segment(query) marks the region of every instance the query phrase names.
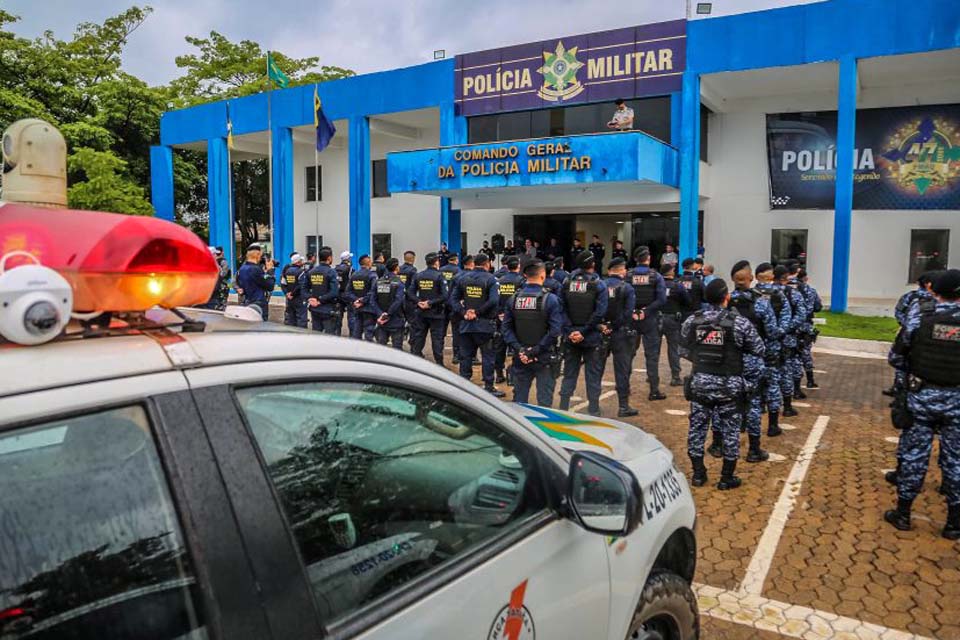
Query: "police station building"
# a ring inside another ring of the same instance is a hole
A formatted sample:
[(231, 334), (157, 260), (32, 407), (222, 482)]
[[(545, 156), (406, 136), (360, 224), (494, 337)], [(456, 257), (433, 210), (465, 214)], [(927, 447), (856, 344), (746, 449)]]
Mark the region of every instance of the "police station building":
[[(742, 13), (726, 11), (718, 1), (709, 15), (681, 12), (671, 21), (636, 25), (463, 54), (450, 59), (320, 84), (323, 108), (338, 130), (331, 144), (315, 159), (312, 85), (272, 92), (263, 94), (164, 113), (160, 144), (152, 149), (152, 196), (158, 216), (174, 217), (172, 151), (181, 148), (207, 151), (211, 244), (231, 247), (231, 160), (272, 157), (272, 246), (278, 259), (325, 244), (357, 255), (377, 250), (396, 256), (410, 248), (420, 256), (446, 242), (451, 250), (476, 251), (484, 240), (556, 237), (565, 248), (579, 235), (587, 245), (595, 233), (608, 247), (616, 237), (629, 249), (644, 243), (652, 248), (655, 260), (666, 244), (678, 245), (681, 258), (703, 252), (722, 276), (741, 257), (757, 262), (798, 258), (806, 263), (813, 282), (836, 311), (898, 297), (922, 271), (960, 265), (960, 5), (956, 0), (833, 0), (765, 3), (793, 6)], [(619, 97), (635, 112), (632, 131), (609, 129)], [(228, 113), (236, 144), (227, 149)]]

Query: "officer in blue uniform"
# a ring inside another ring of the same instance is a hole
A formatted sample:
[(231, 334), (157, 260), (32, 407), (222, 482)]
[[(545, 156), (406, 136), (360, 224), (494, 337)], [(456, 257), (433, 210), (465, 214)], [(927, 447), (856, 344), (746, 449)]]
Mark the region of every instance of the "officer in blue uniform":
[(514, 391), (513, 402), (527, 403), (532, 382), (536, 384), (537, 405), (551, 407), (556, 381), (556, 343), (563, 329), (565, 320), (560, 301), (555, 295), (544, 289), (545, 271), (543, 262), (537, 258), (525, 257), (522, 269), (526, 282), (511, 299), (510, 303), (505, 309), (502, 327), (504, 340), (515, 353), (513, 365)]
[(339, 283), (340, 298), (337, 325), (337, 335), (342, 335), (343, 320), (345, 315), (347, 322), (347, 335), (352, 336), (354, 332), (354, 322), (355, 316), (351, 302), (347, 300), (347, 293), (350, 287), (350, 278), (353, 272), (352, 263), (353, 254), (346, 251), (340, 254), (340, 262), (335, 268)]
[(360, 268), (351, 275), (348, 290), (344, 298), (353, 310), (354, 318), (351, 337), (368, 341), (373, 341), (376, 327), (376, 321), (379, 316), (374, 310), (371, 304), (371, 298), (375, 290), (377, 278), (372, 266), (372, 261), (369, 255), (363, 254), (359, 260)]
[[(666, 289), (662, 276), (650, 267), (651, 258), (649, 248), (641, 245), (635, 255), (638, 266), (629, 273), (629, 281), (635, 292), (635, 310), (634, 315), (635, 327), (638, 334), (636, 342), (642, 342), (645, 357), (647, 377), (650, 390), (648, 398), (652, 401), (665, 399), (659, 388), (659, 379), (660, 335), (659, 331), (660, 311), (666, 300)], [(639, 344), (635, 344), (635, 351), (639, 348)]]
[(545, 268), (546, 276), (544, 283), (545, 288), (559, 297), (561, 296), (562, 283), (554, 278), (555, 269), (554, 262), (550, 261), (546, 261), (544, 264)]
[(560, 297), (565, 314), (565, 321), (562, 336), (563, 377), (560, 390), (559, 408), (567, 411), (570, 407), (570, 398), (575, 391), (581, 368), (583, 365), (589, 415), (600, 416), (599, 396), (601, 391), (602, 357), (600, 324), (605, 320), (608, 304), (608, 293), (605, 285), (596, 272), (596, 258), (593, 252), (585, 251), (575, 257), (576, 268), (565, 281)]
[[(771, 343), (778, 352), (779, 328), (776, 315), (767, 297), (756, 288), (751, 288), (754, 277), (750, 263), (744, 259), (735, 264), (731, 271), (731, 276), (736, 288), (731, 294), (729, 306), (751, 322), (764, 343), (765, 351), (764, 361), (760, 364), (762, 371), (759, 385), (750, 395), (744, 426), (748, 435), (749, 447), (746, 461), (752, 463), (766, 461), (769, 457), (768, 453), (761, 448), (763, 406), (767, 396), (766, 388), (770, 383), (768, 372), (767, 359), (770, 355), (768, 348)], [(778, 362), (771, 361), (769, 369), (774, 369), (778, 366)], [(779, 387), (777, 383), (775, 391), (779, 396)], [(779, 429), (772, 435), (779, 435)]]
[(495, 335), (494, 340), (496, 383), (501, 384), (505, 382), (512, 386), (512, 376), (508, 374), (512, 369), (512, 365), (505, 371), (507, 360), (507, 344), (503, 337), (502, 330), (502, 323), (506, 308), (509, 304), (512, 297), (523, 285), (523, 277), (519, 272), (520, 258), (514, 254), (504, 258), (504, 265), (507, 271), (502, 276), (498, 277), (498, 281), (500, 297), (500, 307), (498, 317), (498, 329)]
[(668, 361), (671, 372), (671, 379), (670, 386), (678, 387), (683, 385), (680, 376), (681, 372), (680, 353), (680, 329), (685, 318), (697, 309), (691, 308), (691, 300), (687, 289), (684, 284), (675, 278), (676, 264), (668, 263), (661, 266), (659, 274), (663, 277), (666, 294), (666, 300), (662, 309), (661, 328), (661, 337), (666, 338), (668, 354)]
[(504, 393), (495, 388), (495, 358), (493, 342), (500, 305), (499, 286), (495, 277), (488, 269), (489, 257), (484, 253), (478, 253), (474, 258), (474, 268), (470, 271), (466, 271), (454, 279), (449, 299), (452, 312), (459, 320), (457, 325), (460, 336), (459, 344), (461, 349), (459, 367), (460, 375), (468, 380), (472, 378), (472, 367), (478, 348), (481, 355), (481, 367), (484, 389), (496, 397), (504, 397)]
[(639, 413), (629, 404), (630, 382), (635, 342), (635, 333), (633, 327), (633, 313), (635, 306), (635, 294), (633, 288), (625, 280), (627, 274), (626, 259), (619, 256), (611, 259), (608, 268), (608, 276), (605, 281), (608, 298), (607, 312), (600, 330), (604, 337), (603, 353), (601, 357), (601, 369), (598, 377), (602, 378), (608, 353), (612, 355), (616, 389), (619, 407), (617, 416), (622, 418), (635, 416)]
[(803, 269), (799, 269), (797, 276), (798, 288), (804, 299), (807, 311), (807, 320), (805, 324), (807, 331), (801, 350), (801, 360), (806, 379), (806, 388), (820, 388), (815, 380), (812, 347), (815, 342), (819, 332), (815, 327), (813, 322), (814, 314), (823, 310), (822, 301), (816, 289), (810, 285), (808, 273)]
[(739, 440), (743, 409), (747, 397), (759, 384), (764, 354), (763, 342), (751, 322), (728, 307), (730, 296), (728, 288), (722, 278), (716, 277), (704, 290), (705, 301), (711, 306), (707, 309), (698, 311), (683, 324), (681, 331), (687, 356), (693, 364), (693, 372), (685, 384), (685, 395), (690, 402), (688, 452), (694, 471), (691, 483), (695, 486), (702, 486), (708, 481), (704, 461), (704, 448), (709, 419), (714, 411), (723, 435), (723, 462), (720, 480), (716, 486), (720, 491), (740, 487), (741, 479), (734, 475), (739, 455)]
[(384, 277), (387, 271), (386, 266), (386, 260), (384, 254), (381, 252), (377, 252), (373, 259), (373, 267), (375, 271), (377, 278), (381, 278)]
[(382, 345), (391, 344), (395, 349), (402, 350), (403, 340), (404, 318), (403, 310), (405, 297), (404, 292), (404, 286), (399, 277), (399, 261), (395, 258), (391, 258), (384, 263), (384, 275), (376, 280), (375, 291), (370, 300), (371, 311), (376, 318), (375, 340)]
[(684, 287), (687, 291), (689, 300), (689, 307), (684, 313), (684, 321), (694, 312), (704, 306), (703, 297), (703, 285), (702, 272), (698, 271), (696, 261), (692, 258), (687, 258), (682, 261), (682, 272), (677, 279)]
[[(804, 371), (804, 351), (811, 346), (816, 334), (813, 322), (814, 310), (810, 303), (819, 302), (819, 298), (815, 301), (810, 297), (806, 285), (799, 279), (800, 267), (798, 261), (792, 260), (786, 263), (787, 275), (785, 286), (797, 294), (798, 299), (803, 302), (803, 315), (798, 326), (796, 337), (797, 342), (796, 353), (796, 363), (793, 370), (793, 397), (799, 399), (806, 399), (807, 397), (801, 387)], [(812, 369), (812, 355), (810, 360)]]
[(307, 328), (307, 317), (306, 298), (304, 289), (306, 270), (304, 266), (304, 257), (295, 252), (291, 257), (291, 263), (284, 268), (281, 273), (281, 289), (286, 297), (284, 325), (302, 328)]
[(422, 358), (428, 331), (429, 331), (433, 355), (436, 363), (443, 365), (444, 336), (443, 331), (446, 308), (447, 291), (446, 280), (438, 268), (439, 258), (438, 253), (430, 253), (425, 256), (426, 269), (416, 274), (406, 289), (407, 300), (414, 304), (416, 321), (411, 327), (411, 353)]
[[(459, 329), (460, 317), (453, 313), (452, 307), (448, 302), (445, 307), (445, 313), (443, 331), (444, 339), (447, 334), (448, 328), (451, 329), (451, 340), (453, 352), (452, 363), (455, 365), (459, 363), (460, 345), (461, 338)], [(459, 262), (459, 255), (455, 253), (448, 253), (445, 264), (441, 255), (441, 265), (439, 270), (445, 279), (448, 293), (452, 290), (453, 282), (456, 276), (462, 272)]]
[(903, 429), (900, 440), (900, 469), (897, 480), (898, 508), (885, 512), (884, 519), (899, 530), (910, 530), (911, 504), (922, 488), (930, 458), (934, 433), (940, 431), (940, 461), (947, 504), (947, 519), (941, 535), (950, 540), (960, 539), (960, 270), (950, 269), (938, 277), (932, 287), (938, 303), (934, 308), (922, 312), (919, 305), (914, 305), (889, 357), (890, 364), (906, 374), (905, 404), (895, 405), (894, 414), (895, 425)]
[(333, 254), (330, 247), (324, 247), (318, 252), (318, 265), (308, 272), (306, 287), (307, 303), (311, 316), (313, 330), (322, 332), (329, 335), (339, 335), (338, 317), (337, 313), (339, 297), (339, 281), (336, 271), (332, 268)]
[(564, 260), (563, 256), (556, 256), (553, 261), (554, 268), (552, 277), (562, 286), (563, 284), (569, 276), (568, 272), (564, 270)]
[(256, 306), (261, 312), (264, 321), (268, 320), (269, 303), (275, 284), (274, 268), (269, 263), (265, 268), (259, 264), (262, 256), (262, 247), (257, 242), (249, 246), (246, 253), (246, 262), (238, 269), (237, 280), (238, 293), (244, 296), (244, 303), (248, 306)]
[(784, 332), (784, 337), (782, 343), (781, 391), (783, 395), (783, 417), (790, 417), (798, 415), (792, 404), (795, 389), (794, 380), (800, 378), (802, 374), (802, 366), (800, 362), (798, 337), (806, 315), (806, 308), (800, 293), (787, 285), (789, 276), (787, 268), (783, 265), (778, 265), (774, 270), (774, 282), (785, 298), (790, 309), (791, 320), (788, 327)]
[(405, 291), (404, 314), (406, 323), (405, 327), (411, 346), (415, 326), (419, 320), (416, 311), (417, 307), (415, 301), (411, 299), (409, 292), (410, 286), (418, 271), (415, 265), (416, 257), (415, 252), (409, 250), (404, 252), (403, 257), (403, 263), (399, 266), (398, 276), (404, 285)]
[(764, 394), (768, 416), (768, 437), (776, 437), (782, 434), (779, 424), (780, 411), (784, 404), (783, 386), (781, 380), (784, 366), (783, 341), (793, 322), (790, 305), (780, 288), (774, 284), (774, 267), (769, 263), (758, 264), (755, 271), (757, 282), (755, 289), (767, 299), (774, 313), (777, 323), (776, 337), (764, 336), (766, 350), (763, 383)]

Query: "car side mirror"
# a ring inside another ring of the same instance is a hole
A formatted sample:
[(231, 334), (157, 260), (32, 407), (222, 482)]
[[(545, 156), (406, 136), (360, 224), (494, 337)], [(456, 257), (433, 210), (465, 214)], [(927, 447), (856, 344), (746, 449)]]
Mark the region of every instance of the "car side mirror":
[(643, 501), (640, 486), (634, 474), (623, 464), (594, 452), (578, 451), (573, 454), (569, 466), (567, 499), (575, 517), (581, 526), (588, 531), (607, 535), (626, 536), (633, 532), (641, 522)]

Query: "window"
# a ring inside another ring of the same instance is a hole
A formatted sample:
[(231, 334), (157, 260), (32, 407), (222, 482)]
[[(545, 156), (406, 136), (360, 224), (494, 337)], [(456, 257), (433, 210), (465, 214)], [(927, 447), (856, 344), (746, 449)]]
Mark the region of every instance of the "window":
[(144, 411), (139, 407), (129, 407), (49, 422), (0, 435), (0, 497), (0, 638), (65, 638), (206, 638), (196, 581)]
[(305, 245), (307, 254), (311, 254), (316, 256), (319, 250), (323, 245), (323, 235), (307, 235), (305, 238)]
[(243, 389), (236, 394), (258, 444), (305, 563), (318, 606), (326, 618), (337, 618), (403, 586), (406, 582), (434, 568), (448, 565), (481, 543), (497, 535), (544, 508), (543, 493), (535, 477), (534, 455), (487, 421), (442, 401), (419, 393), (372, 383), (326, 382)]
[(372, 256), (376, 256), (377, 253), (383, 253), (385, 260), (392, 258), (392, 235), (388, 233), (376, 233), (372, 235)]
[(909, 272), (909, 282), (914, 283), (924, 272), (947, 269), (948, 263), (949, 229), (913, 229), (911, 233)]
[(468, 139), (470, 143), (479, 143), (497, 141), (497, 128), (498, 116), (494, 115), (482, 116), (472, 117), (468, 119)]
[(701, 104), (700, 113), (700, 160), (704, 162), (709, 162), (708, 157), (709, 127), (709, 118), (712, 112), (705, 106)]
[(391, 194), (388, 188), (387, 171), (387, 161), (383, 159), (381, 160), (374, 160), (372, 164), (372, 176), (373, 198), (391, 197)]
[(772, 229), (771, 263), (776, 266), (788, 260), (798, 260), (802, 266), (806, 266), (807, 258), (807, 229)]
[(305, 168), (305, 202), (311, 202), (322, 201), (322, 166), (309, 166)]
[(460, 236), (461, 240), (461, 253), (465, 255), (470, 253), (469, 249), (468, 238), (468, 232), (461, 232)]

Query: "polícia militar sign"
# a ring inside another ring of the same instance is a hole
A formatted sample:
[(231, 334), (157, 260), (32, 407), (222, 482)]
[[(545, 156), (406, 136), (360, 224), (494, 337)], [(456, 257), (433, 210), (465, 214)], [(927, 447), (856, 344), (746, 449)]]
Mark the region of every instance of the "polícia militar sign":
[(534, 109), (570, 104), (606, 101), (672, 93), (681, 89), (681, 78), (686, 62), (686, 20), (673, 21), (568, 37), (460, 55), (456, 59), (456, 102), (459, 114), (466, 116), (504, 111)]
[[(960, 104), (857, 110), (856, 121), (853, 205), (855, 209), (933, 209), (950, 210), (960, 208)], [(837, 112), (767, 115), (767, 139), (772, 209), (834, 209)]]

